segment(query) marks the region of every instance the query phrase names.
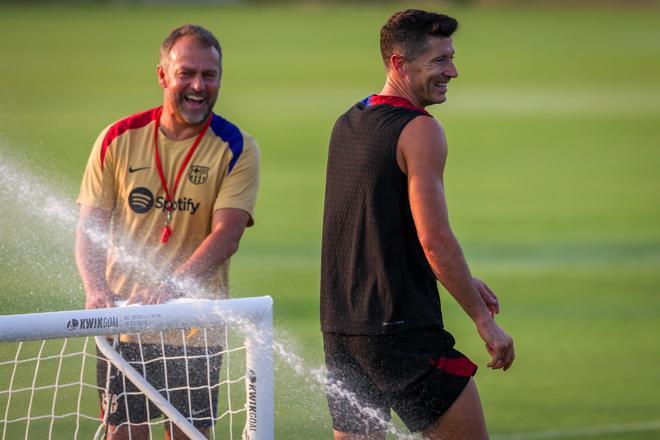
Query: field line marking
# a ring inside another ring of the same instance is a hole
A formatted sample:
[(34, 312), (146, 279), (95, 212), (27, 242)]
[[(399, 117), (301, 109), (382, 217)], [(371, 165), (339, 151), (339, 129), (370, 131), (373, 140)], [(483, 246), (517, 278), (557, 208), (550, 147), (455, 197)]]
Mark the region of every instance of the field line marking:
[(639, 422), (615, 425), (608, 425), (585, 427), (560, 430), (551, 430), (521, 433), (505, 434), (497, 434), (493, 435), (493, 440), (533, 440), (585, 436), (595, 436), (607, 434), (634, 432), (660, 430), (660, 420), (653, 420), (655, 421)]

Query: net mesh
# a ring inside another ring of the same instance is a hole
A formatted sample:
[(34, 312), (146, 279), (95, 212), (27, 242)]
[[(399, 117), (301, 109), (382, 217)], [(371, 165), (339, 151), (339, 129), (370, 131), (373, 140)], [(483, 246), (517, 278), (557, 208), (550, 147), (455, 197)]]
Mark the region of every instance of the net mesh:
[[(159, 411), (149, 404), (143, 405), (147, 413), (146, 420), (138, 421), (139, 416), (130, 404), (134, 400), (147, 399), (140, 391), (132, 387), (128, 379), (120, 380), (122, 388), (110, 390), (109, 377), (118, 374), (113, 367), (107, 368), (101, 379), (97, 379), (97, 363), (106, 364), (107, 360), (97, 349), (93, 338), (82, 337), (0, 344), (0, 433), (2, 439), (39, 438), (59, 439), (63, 438), (82, 439), (98, 438), (109, 418), (123, 406), (132, 425), (149, 433), (148, 438), (162, 438), (163, 430), (170, 425), (166, 418), (155, 416)], [(183, 415), (194, 424), (206, 424), (210, 438), (225, 439), (239, 438), (247, 417), (245, 364), (246, 348), (238, 332), (213, 329), (195, 329), (199, 341), (220, 340), (220, 345), (189, 346), (190, 330), (179, 330), (181, 344), (171, 345), (162, 332), (156, 342), (143, 343), (142, 335), (135, 334), (130, 337), (132, 353), (121, 338), (114, 337), (113, 347), (167, 399), (179, 400)], [(196, 406), (200, 399), (215, 407), (214, 414), (204, 413)], [(160, 369), (165, 372), (160, 383), (155, 379)], [(116, 422), (117, 426), (126, 428), (129, 422)], [(207, 380), (199, 383), (200, 376)]]

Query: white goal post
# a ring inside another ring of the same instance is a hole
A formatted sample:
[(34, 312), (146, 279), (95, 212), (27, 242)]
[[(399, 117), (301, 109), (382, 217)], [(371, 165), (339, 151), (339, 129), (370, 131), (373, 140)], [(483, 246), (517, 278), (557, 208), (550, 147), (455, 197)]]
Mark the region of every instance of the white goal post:
[[(175, 409), (139, 372), (116, 351), (107, 339), (109, 335), (150, 333), (180, 329), (193, 329), (236, 328), (244, 338), (244, 374), (240, 381), (244, 381), (245, 391), (244, 403), (240, 409), (228, 408), (229, 415), (241, 413), (243, 439), (256, 440), (272, 440), (274, 436), (274, 411), (272, 337), (272, 299), (268, 296), (220, 300), (181, 300), (159, 305), (135, 305), (111, 308), (0, 316), (0, 439), (11, 438), (10, 424), (20, 425), (20, 434), (26, 438), (53, 438), (53, 426), (65, 418), (75, 419), (75, 428), (70, 438), (90, 438), (79, 432), (80, 417), (94, 420), (93, 416), (81, 415), (79, 396), (77, 414), (56, 414), (55, 409), (59, 390), (76, 388), (79, 395), (98, 393), (98, 387), (89, 385), (90, 380), (83, 378), (84, 363), (97, 356), (89, 354), (94, 344), (87, 344), (87, 338), (94, 337), (98, 350), (172, 422), (192, 439), (205, 439), (188, 418)], [(69, 383), (59, 378), (67, 373), (67, 363), (76, 354), (81, 359), (75, 361), (82, 364), (79, 381)], [(25, 341), (43, 341), (33, 350), (37, 353), (24, 360), (20, 350)], [(46, 340), (64, 339), (63, 347), (51, 357), (44, 348)], [(37, 373), (48, 368), (42, 365), (54, 358), (49, 380), (56, 384), (43, 384)], [(70, 355), (66, 340), (85, 340), (81, 351)], [(27, 414), (22, 415), (12, 408), (13, 404), (24, 400)], [(32, 435), (36, 421), (41, 421), (50, 426)], [(39, 405), (47, 406), (49, 410), (40, 412), (32, 408)], [(43, 394), (52, 399), (52, 403), (35, 402), (43, 399)], [(99, 402), (97, 394), (89, 399)], [(21, 374), (34, 377), (20, 379)], [(103, 421), (96, 417), (96, 425)], [(239, 380), (227, 380), (231, 384)]]

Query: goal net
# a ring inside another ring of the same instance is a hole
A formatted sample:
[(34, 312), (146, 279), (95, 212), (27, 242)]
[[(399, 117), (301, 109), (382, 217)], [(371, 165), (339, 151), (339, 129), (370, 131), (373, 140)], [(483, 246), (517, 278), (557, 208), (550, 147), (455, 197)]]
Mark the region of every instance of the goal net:
[(164, 430), (179, 430), (192, 438), (273, 440), (272, 298), (264, 297), (220, 300), (177, 300), (166, 304), (0, 316), (0, 439), (66, 438), (79, 439), (104, 438), (107, 429), (121, 430), (130, 438), (163, 438)]

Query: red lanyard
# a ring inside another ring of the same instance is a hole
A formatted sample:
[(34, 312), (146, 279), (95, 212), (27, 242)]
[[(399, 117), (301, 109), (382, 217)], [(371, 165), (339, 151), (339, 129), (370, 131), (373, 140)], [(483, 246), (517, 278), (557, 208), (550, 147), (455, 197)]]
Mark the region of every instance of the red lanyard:
[(173, 199), (181, 177), (209, 126), (212, 118), (211, 114), (208, 118), (187, 154), (176, 176), (171, 193), (168, 189), (168, 186), (165, 177), (159, 153), (158, 144), (158, 138), (160, 119), (162, 112), (162, 106), (158, 111), (156, 117), (154, 135), (154, 142), (155, 160), (161, 183), (166, 195), (165, 208), (167, 217), (162, 231), (161, 240), (162, 243), (167, 243), (172, 233), (171, 223), (172, 221), (172, 215), (174, 210)]

